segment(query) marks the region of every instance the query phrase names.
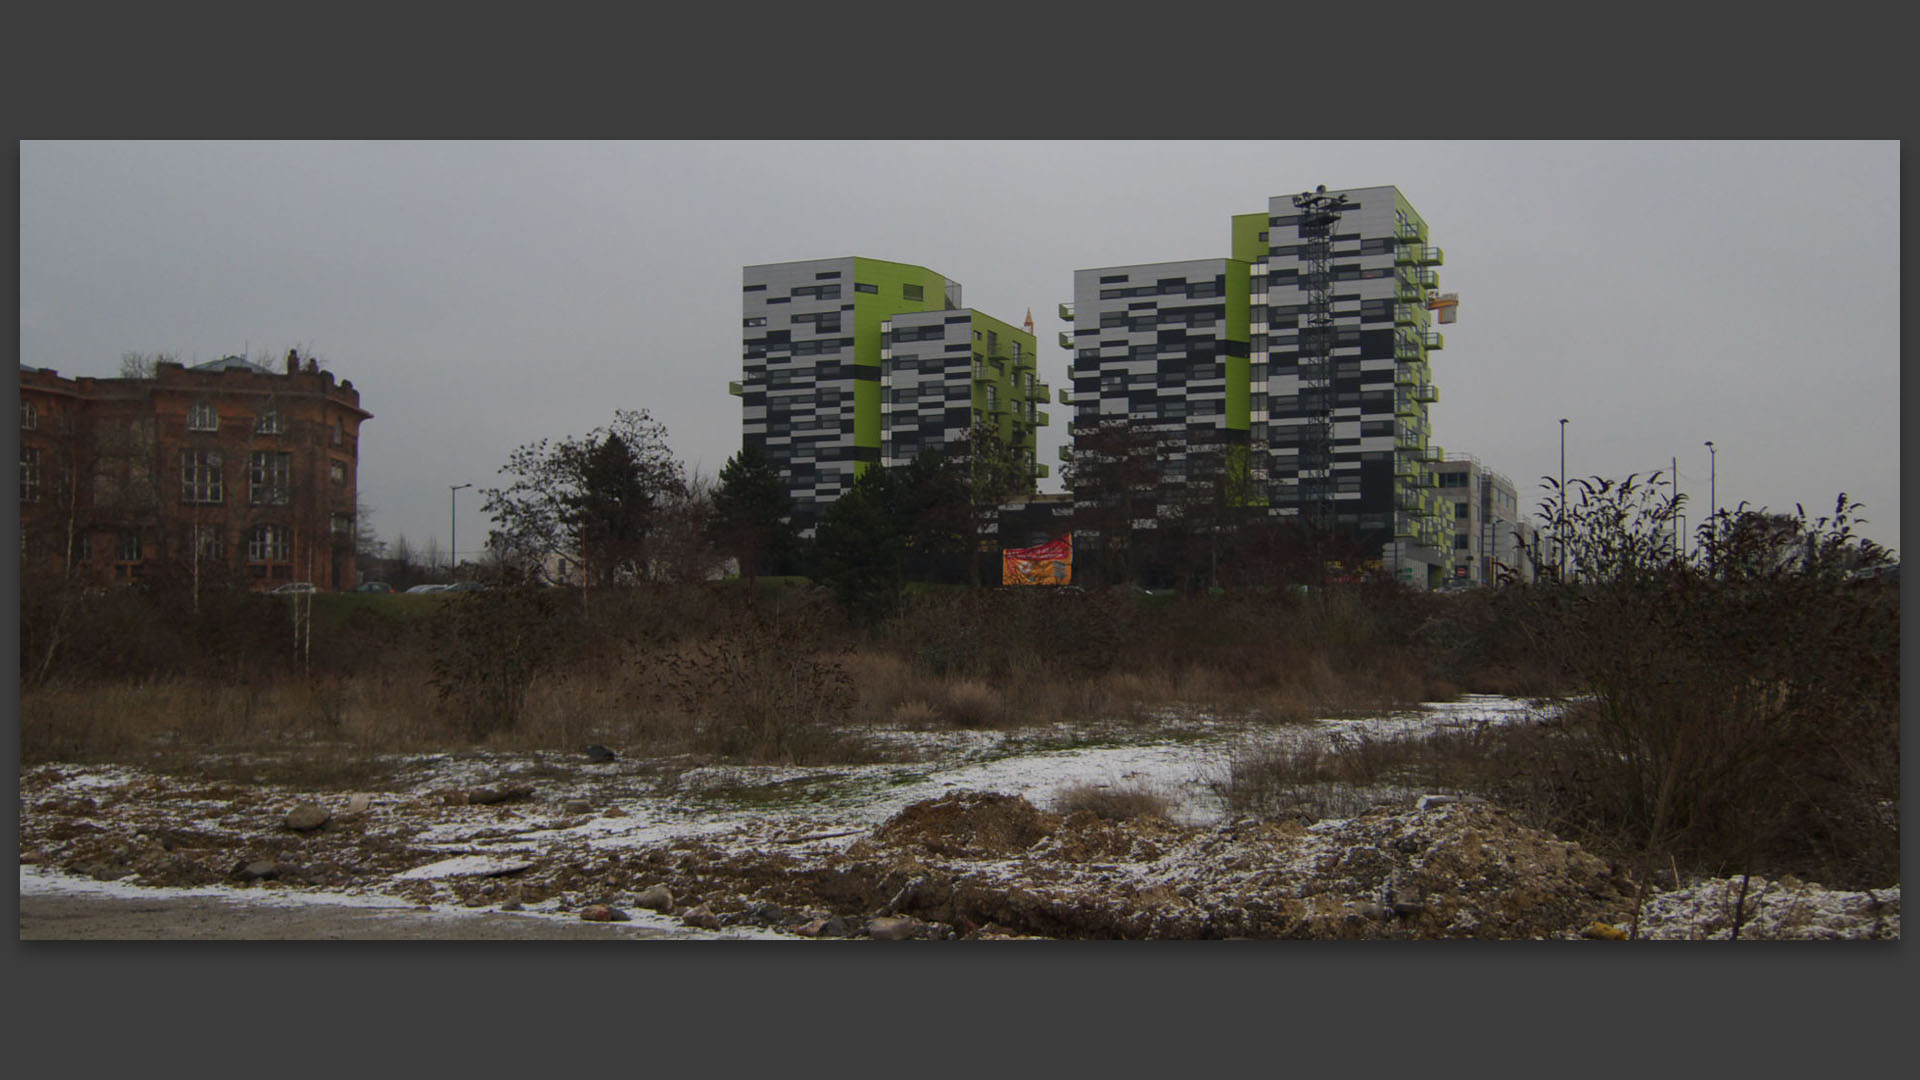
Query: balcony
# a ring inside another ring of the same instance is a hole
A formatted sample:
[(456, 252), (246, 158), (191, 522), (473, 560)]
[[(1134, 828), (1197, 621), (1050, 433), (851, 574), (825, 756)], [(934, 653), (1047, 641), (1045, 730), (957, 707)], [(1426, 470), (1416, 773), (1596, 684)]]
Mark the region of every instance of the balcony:
[(1420, 266), (1438, 266), (1444, 264), (1444, 255), (1442, 249), (1436, 246), (1424, 245), (1410, 249), (1415, 255), (1414, 261)]
[(1034, 478), (1041, 479), (1050, 477), (1050, 467), (1046, 464), (1037, 462), (1034, 466)]
[(1058, 305), (1058, 314), (1060, 319), (1070, 323), (1074, 321), (1074, 304), (1063, 302)]
[(1394, 537), (1402, 539), (1413, 539), (1419, 534), (1413, 516), (1395, 513), (1394, 518)]
[(1413, 276), (1414, 280), (1422, 289), (1431, 290), (1438, 288), (1438, 277), (1437, 272), (1431, 269), (1420, 269)]
[(1411, 481), (1420, 475), (1420, 463), (1415, 454), (1404, 452), (1396, 452), (1393, 457), (1393, 476)]
[(1419, 451), (1419, 456), (1422, 461), (1433, 463), (1444, 461), (1445, 457), (1443, 448), (1436, 444), (1428, 444)]
[(1429, 367), (1422, 361), (1400, 362), (1395, 367), (1395, 385), (1416, 388), (1429, 381)]
[(1428, 404), (1437, 403), (1440, 399), (1440, 395), (1436, 385), (1428, 383), (1419, 386), (1415, 393), (1417, 400), (1422, 403)]
[(1058, 335), (1058, 342), (1061, 347), (1070, 350), (1074, 349), (1071, 333), (1064, 331), (1060, 331)]
[(1418, 223), (1409, 221), (1397, 224), (1394, 235), (1398, 240), (1408, 243), (1419, 243), (1423, 244), (1427, 237), (1424, 227)]
[(1039, 427), (1043, 427), (1050, 426), (1050, 414), (1046, 413), (1036, 413), (1031, 420), (1034, 426)]
[(1420, 326), (1425, 324), (1423, 304), (1406, 302), (1395, 305), (1395, 324), (1403, 326)]
[(733, 396), (737, 397), (742, 396), (744, 392), (742, 383), (739, 381), (729, 381), (729, 393)]
[(1429, 350), (1439, 350), (1444, 348), (1444, 336), (1440, 331), (1426, 331), (1424, 339), (1424, 345)]
[(1417, 416), (1420, 411), (1418, 403), (1414, 394), (1404, 392), (1395, 394), (1395, 416)]
[(1063, 387), (1058, 392), (1058, 403), (1064, 406), (1071, 406), (1073, 403), (1071, 397), (1071, 391)]

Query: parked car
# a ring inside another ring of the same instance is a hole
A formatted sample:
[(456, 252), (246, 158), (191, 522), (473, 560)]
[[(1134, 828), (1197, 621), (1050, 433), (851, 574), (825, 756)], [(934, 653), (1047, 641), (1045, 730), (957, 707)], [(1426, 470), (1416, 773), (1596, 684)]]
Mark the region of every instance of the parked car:
[(463, 581), (443, 586), (444, 591), (463, 592), (471, 592), (486, 591), (487, 587), (481, 583), (473, 581)]
[(275, 594), (309, 594), (319, 592), (317, 586), (309, 582), (290, 582), (274, 588), (268, 591)]
[(406, 590), (406, 594), (422, 594), (439, 592), (447, 590), (450, 586), (443, 584), (420, 584), (412, 587)]
[(353, 587), (350, 591), (354, 593), (372, 593), (389, 594), (395, 592), (390, 584), (379, 581), (365, 581)]

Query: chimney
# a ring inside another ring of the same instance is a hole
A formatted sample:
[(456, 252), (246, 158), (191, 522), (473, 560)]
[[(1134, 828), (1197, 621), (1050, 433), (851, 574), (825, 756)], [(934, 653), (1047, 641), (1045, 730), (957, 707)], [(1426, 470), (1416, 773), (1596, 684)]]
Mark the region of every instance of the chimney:
[(297, 349), (290, 349), (287, 354), (286, 359), (286, 373), (289, 375), (297, 374), (299, 369), (299, 358), (297, 353)]

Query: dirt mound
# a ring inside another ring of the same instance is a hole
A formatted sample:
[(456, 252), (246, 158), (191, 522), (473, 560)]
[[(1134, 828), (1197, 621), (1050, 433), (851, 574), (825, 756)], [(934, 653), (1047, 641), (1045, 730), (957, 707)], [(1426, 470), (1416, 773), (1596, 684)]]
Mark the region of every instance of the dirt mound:
[[(836, 917), (852, 927), (875, 915), (907, 915), (954, 936), (1031, 936), (1057, 938), (1534, 938), (1570, 936), (1595, 921), (1616, 921), (1630, 913), (1633, 889), (1611, 866), (1575, 846), (1522, 826), (1491, 806), (1447, 805), (1402, 812), (1381, 811), (1309, 828), (1295, 822), (1241, 822), (1207, 829), (1147, 819), (1108, 823), (1089, 813), (1050, 815), (1011, 795), (967, 792), (913, 805), (843, 850), (804, 860), (701, 844), (648, 853), (648, 872), (671, 885), (676, 895), (700, 896), (726, 922), (769, 902), (807, 918)], [(628, 883), (606, 880), (602, 892)]]
[(1038, 810), (1024, 798), (996, 793), (958, 792), (941, 798), (912, 804), (887, 821), (874, 833), (874, 841), (886, 845), (919, 847), (933, 855), (957, 858), (1006, 858), (1023, 852), (1050, 834), (1060, 824), (1059, 816)]

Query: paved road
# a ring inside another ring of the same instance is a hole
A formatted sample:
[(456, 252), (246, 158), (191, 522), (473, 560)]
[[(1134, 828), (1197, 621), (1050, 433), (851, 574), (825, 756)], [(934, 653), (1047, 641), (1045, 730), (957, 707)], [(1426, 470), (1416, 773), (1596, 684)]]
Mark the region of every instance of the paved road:
[(597, 923), (490, 912), (455, 913), (319, 904), (298, 907), (234, 903), (211, 897), (130, 898), (73, 893), (25, 893), (20, 896), (20, 940), (643, 940), (681, 937), (673, 932), (619, 923)]

